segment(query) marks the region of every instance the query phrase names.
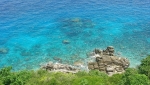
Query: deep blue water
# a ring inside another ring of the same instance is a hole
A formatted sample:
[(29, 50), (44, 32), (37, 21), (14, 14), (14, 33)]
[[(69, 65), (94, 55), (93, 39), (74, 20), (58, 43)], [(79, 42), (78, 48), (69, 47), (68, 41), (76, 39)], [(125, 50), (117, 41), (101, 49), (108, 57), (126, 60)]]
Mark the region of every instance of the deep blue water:
[[(114, 46), (116, 50), (116, 54), (126, 57), (130, 60), (132, 68), (140, 64), (141, 59), (145, 58), (150, 52), (150, 0), (74, 0), (62, 0), (64, 1), (56, 0), (0, 0), (0, 48), (5, 48), (9, 49), (7, 54), (0, 54), (0, 68), (7, 66), (13, 66), (14, 70), (29, 69), (34, 69), (38, 68), (41, 63), (51, 61), (57, 61), (59, 57), (62, 61), (62, 63), (72, 63), (78, 60), (84, 60), (86, 57), (86, 53), (91, 51), (95, 48), (105, 49), (108, 46)], [(67, 44), (62, 43), (63, 40), (67, 40), (71, 42)]]

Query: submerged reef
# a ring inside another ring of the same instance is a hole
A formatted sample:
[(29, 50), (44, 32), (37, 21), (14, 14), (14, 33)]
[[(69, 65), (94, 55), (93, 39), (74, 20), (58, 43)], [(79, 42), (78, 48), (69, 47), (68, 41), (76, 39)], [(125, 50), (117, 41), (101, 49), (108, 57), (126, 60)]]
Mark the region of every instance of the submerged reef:
[(7, 54), (9, 50), (10, 49), (2, 47), (1, 49), (0, 47), (0, 54)]
[(74, 65), (71, 65), (59, 63), (48, 62), (48, 63), (41, 65), (41, 68), (49, 71), (56, 72), (61, 71), (59, 72), (72, 73), (78, 73), (76, 72), (80, 71), (84, 70), (88, 72), (90, 70), (97, 70), (102, 71), (106, 73), (110, 76), (117, 73), (121, 73), (125, 72), (125, 68), (126, 69), (129, 67), (130, 63), (128, 59), (126, 58), (121, 57), (117, 57), (114, 53), (115, 51), (113, 47), (112, 46), (108, 46), (106, 50), (95, 49), (95, 50), (87, 55), (88, 57), (88, 58), (84, 60), (87, 61), (86, 64), (81, 61), (77, 62), (76, 61)]
[(94, 25), (93, 21), (89, 19), (75, 18), (68, 18), (70, 19), (65, 19), (60, 21), (60, 30), (65, 34), (70, 37), (76, 36), (83, 32), (85, 29), (89, 28), (93, 28), (94, 26)]
[(68, 40), (63, 40), (62, 43), (65, 44), (69, 44), (71, 42)]

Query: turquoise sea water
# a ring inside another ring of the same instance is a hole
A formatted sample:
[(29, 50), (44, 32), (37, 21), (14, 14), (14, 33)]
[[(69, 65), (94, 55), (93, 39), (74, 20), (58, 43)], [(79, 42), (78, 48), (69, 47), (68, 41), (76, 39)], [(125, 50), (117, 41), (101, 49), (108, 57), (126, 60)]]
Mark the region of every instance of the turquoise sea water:
[[(14, 70), (29, 69), (35, 69), (39, 67), (41, 63), (52, 61), (56, 62), (58, 60), (63, 63), (72, 63), (78, 60), (83, 60), (87, 57), (86, 53), (91, 51), (95, 48), (105, 49), (108, 46), (114, 46), (116, 54), (126, 57), (131, 61), (131, 67), (135, 67), (136, 65), (140, 64), (140, 60), (150, 53), (150, 0), (74, 0), (62, 0), (64, 1), (56, 0), (10, 0), (0, 0), (0, 48), (7, 48), (9, 52), (5, 54), (1, 53), (0, 56), (0, 68), (7, 66), (13, 66)], [(66, 40), (70, 42), (69, 44), (64, 44), (62, 40)]]

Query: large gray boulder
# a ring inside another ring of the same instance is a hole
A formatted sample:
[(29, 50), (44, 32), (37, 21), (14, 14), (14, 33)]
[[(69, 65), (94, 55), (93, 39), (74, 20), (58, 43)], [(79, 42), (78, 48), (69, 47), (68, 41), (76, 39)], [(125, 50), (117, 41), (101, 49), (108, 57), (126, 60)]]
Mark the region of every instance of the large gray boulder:
[[(95, 61), (91, 62), (88, 63), (88, 66), (89, 70), (97, 69), (97, 70), (105, 72), (109, 75), (112, 75), (117, 73), (121, 73), (125, 71), (125, 69), (127, 69), (129, 67), (130, 63), (128, 59), (127, 58), (119, 57), (115, 56), (114, 53), (115, 51), (113, 47), (114, 46), (110, 46), (105, 49), (107, 50), (102, 50), (96, 49), (92, 52), (94, 52), (93, 54), (95, 54), (95, 58)], [(94, 57), (93, 57), (94, 55), (92, 55), (92, 57), (93, 59)]]

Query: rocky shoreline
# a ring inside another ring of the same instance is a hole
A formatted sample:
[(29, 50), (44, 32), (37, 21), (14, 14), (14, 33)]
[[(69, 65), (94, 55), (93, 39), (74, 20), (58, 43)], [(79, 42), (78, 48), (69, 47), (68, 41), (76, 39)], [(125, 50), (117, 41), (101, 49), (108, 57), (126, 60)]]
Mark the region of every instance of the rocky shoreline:
[(49, 62), (47, 63), (46, 64), (41, 66), (41, 68), (47, 70), (48, 71), (55, 72), (59, 72), (72, 73), (76, 73), (81, 69), (78, 69), (74, 66), (71, 65), (58, 63)]
[(92, 52), (91, 52), (87, 55), (89, 58), (85, 60), (87, 60), (86, 65), (83, 65), (81, 64), (77, 66), (75, 65), (70, 65), (66, 64), (58, 63), (49, 62), (43, 65), (41, 65), (41, 68), (48, 71), (53, 72), (58, 72), (73, 73), (77, 73), (78, 71), (82, 71), (83, 69), (87, 71), (92, 70), (98, 70), (106, 73), (110, 76), (117, 73), (121, 73), (125, 72), (125, 68), (126, 69), (129, 67), (130, 63), (128, 59), (127, 58), (119, 57), (114, 54), (115, 51), (113, 46), (109, 46), (104, 50), (96, 49)]
[(94, 59), (94, 60), (93, 62), (89, 62), (88, 64), (88, 68), (91, 70), (96, 70), (94, 69), (105, 72), (106, 73), (111, 76), (112, 75), (117, 73), (121, 73), (125, 72), (125, 68), (126, 69), (129, 67), (130, 63), (128, 59), (127, 58), (119, 57), (115, 56), (114, 53), (115, 51), (113, 47), (111, 46), (110, 46), (105, 49), (107, 50), (103, 50), (95, 49), (91, 54)]

